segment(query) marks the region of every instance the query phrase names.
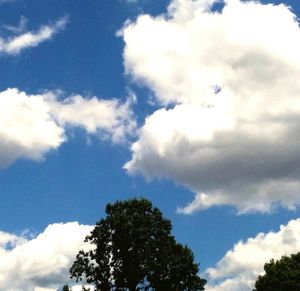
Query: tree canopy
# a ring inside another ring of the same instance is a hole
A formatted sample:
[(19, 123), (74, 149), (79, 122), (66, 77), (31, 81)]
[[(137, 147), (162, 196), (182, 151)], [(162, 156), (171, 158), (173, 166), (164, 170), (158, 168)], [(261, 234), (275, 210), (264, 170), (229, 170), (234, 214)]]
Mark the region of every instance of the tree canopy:
[[(61, 290), (64, 291), (72, 291), (72, 289), (67, 285), (69, 284), (67, 284), (63, 286)], [(58, 289), (58, 291), (59, 291), (59, 290)]]
[(188, 291), (204, 290), (205, 280), (198, 277), (199, 265), (195, 263), (193, 253), (188, 247), (178, 243), (171, 234), (172, 225), (170, 221), (164, 217), (159, 209), (152, 206), (151, 202), (145, 199), (133, 199), (125, 201), (119, 201), (114, 204), (108, 204), (106, 208), (107, 217), (98, 221), (90, 235), (84, 240), (94, 247), (88, 251), (80, 250), (70, 270), (71, 276), (78, 281), (84, 280), (94, 285), (97, 290), (105, 291), (112, 290), (127, 290), (131, 291), (144, 290), (171, 291)]
[(289, 256), (283, 256), (280, 260), (274, 261), (273, 259), (268, 263), (264, 265), (265, 274), (259, 276), (255, 284), (255, 288), (253, 291), (300, 291), (300, 252)]

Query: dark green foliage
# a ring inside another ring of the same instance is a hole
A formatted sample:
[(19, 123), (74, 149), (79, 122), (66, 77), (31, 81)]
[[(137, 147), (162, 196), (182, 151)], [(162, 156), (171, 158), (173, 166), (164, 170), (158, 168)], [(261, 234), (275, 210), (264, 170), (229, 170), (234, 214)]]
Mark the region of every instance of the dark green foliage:
[(72, 290), (68, 285), (64, 285), (62, 289), (62, 291), (72, 291)]
[(280, 260), (276, 261), (272, 260), (264, 265), (265, 275), (259, 276), (256, 282), (254, 291), (300, 291), (300, 252), (290, 256), (283, 256)]
[(159, 258), (159, 262), (153, 265), (154, 272), (150, 275), (148, 277), (151, 286), (155, 290), (159, 291), (172, 290), (176, 291), (189, 290), (189, 291), (204, 290), (204, 286), (206, 281), (200, 278), (197, 274), (199, 270), (198, 265), (194, 263), (194, 257), (192, 251), (186, 246), (176, 243), (175, 239), (171, 239), (162, 246), (162, 252), (164, 257)]
[(87, 283), (95, 284), (96, 290), (106, 291), (115, 290), (135, 290), (180, 291), (187, 290), (191, 291), (204, 290), (205, 281), (198, 276), (198, 265), (194, 263), (194, 258), (190, 249), (176, 242), (171, 233), (171, 222), (163, 217), (159, 209), (152, 206), (151, 202), (145, 199), (133, 199), (106, 205), (106, 211), (107, 217), (99, 221), (90, 235), (86, 237), (85, 241), (91, 243), (96, 248), (88, 252), (80, 251), (70, 270), (71, 276), (79, 280), (85, 279)]

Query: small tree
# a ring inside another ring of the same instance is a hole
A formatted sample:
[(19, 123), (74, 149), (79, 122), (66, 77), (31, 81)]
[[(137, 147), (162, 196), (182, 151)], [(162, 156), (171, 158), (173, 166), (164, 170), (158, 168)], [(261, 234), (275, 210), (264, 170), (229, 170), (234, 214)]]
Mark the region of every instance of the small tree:
[(264, 265), (265, 274), (259, 276), (255, 284), (255, 288), (253, 291), (300, 291), (300, 252), (289, 256), (283, 256), (280, 260), (274, 261), (273, 259), (268, 263)]
[(194, 263), (194, 258), (192, 252), (188, 247), (177, 243), (171, 233), (171, 222), (163, 217), (159, 209), (152, 206), (151, 202), (145, 199), (134, 199), (107, 205), (106, 210), (107, 217), (99, 221), (90, 235), (84, 240), (95, 247), (89, 251), (80, 250), (70, 270), (71, 277), (75, 277), (77, 281), (85, 278), (86, 282), (94, 284), (96, 290), (106, 291), (115, 290), (127, 290), (131, 291), (142, 290), (173, 291), (188, 291), (204, 290), (205, 281), (198, 276), (198, 264)]

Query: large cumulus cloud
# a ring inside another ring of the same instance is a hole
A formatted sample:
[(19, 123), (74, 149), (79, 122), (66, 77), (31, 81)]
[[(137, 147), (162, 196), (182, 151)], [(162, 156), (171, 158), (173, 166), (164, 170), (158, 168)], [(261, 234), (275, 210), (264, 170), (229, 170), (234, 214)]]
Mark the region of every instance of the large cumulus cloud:
[(293, 210), (299, 204), (300, 152), (299, 126), (300, 112), (300, 85), (298, 81), (300, 77), (300, 29), (295, 15), (287, 6), (235, 0), (227, 0), (222, 11), (212, 12), (214, 0), (173, 0), (170, 5), (166, 14), (155, 17), (142, 15), (134, 22), (127, 23), (121, 32), (125, 42), (124, 56), (126, 71), (134, 81), (145, 85), (154, 92), (156, 102), (161, 108), (146, 118), (144, 126), (140, 130), (138, 139), (132, 146), (132, 159), (124, 166), (130, 174), (141, 173), (148, 178), (162, 177), (171, 179), (186, 186), (196, 193), (194, 201), (178, 211), (186, 214), (217, 205), (234, 205), (240, 213), (254, 211), (267, 212), (279, 205)]

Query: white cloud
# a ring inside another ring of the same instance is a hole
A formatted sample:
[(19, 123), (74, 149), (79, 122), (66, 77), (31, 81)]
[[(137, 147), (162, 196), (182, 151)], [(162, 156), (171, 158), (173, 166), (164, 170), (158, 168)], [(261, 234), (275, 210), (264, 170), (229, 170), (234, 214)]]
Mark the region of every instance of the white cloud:
[(19, 53), (23, 50), (27, 48), (34, 47), (38, 46), (41, 43), (52, 38), (54, 34), (58, 33), (58, 32), (64, 28), (68, 20), (67, 16), (55, 21), (52, 25), (45, 25), (40, 27), (38, 31), (32, 32), (22, 32), (22, 34), (10, 37), (6, 39), (0, 37), (0, 54), (9, 54), (14, 55)]
[(95, 97), (91, 99), (86, 99), (79, 95), (70, 97), (60, 101), (58, 94), (53, 92), (37, 95), (28, 95), (15, 89), (9, 89), (0, 93), (0, 167), (8, 166), (16, 160), (20, 158), (32, 159), (37, 161), (43, 159), (44, 155), (51, 150), (57, 149), (61, 144), (67, 140), (66, 128), (71, 127), (81, 127), (86, 130), (88, 134), (95, 134), (101, 139), (108, 139), (115, 143), (123, 143), (128, 135), (133, 134), (135, 127), (135, 123), (132, 112), (130, 108), (130, 102), (122, 103), (117, 100), (102, 100)]
[(132, 159), (124, 166), (130, 174), (141, 173), (149, 179), (157, 177), (168, 178), (186, 186), (196, 194), (194, 201), (178, 211), (186, 214), (218, 205), (234, 205), (240, 213), (253, 211), (268, 212), (278, 205), (292, 210), (299, 205), (300, 151), (299, 125), (300, 113), (300, 85), (298, 81), (300, 77), (300, 29), (295, 15), (284, 5), (263, 4), (251, 1), (227, 0), (224, 8), (219, 14), (210, 10), (215, 0), (173, 0), (169, 6), (168, 13), (154, 18), (148, 15), (142, 15), (134, 22), (127, 23), (121, 32), (125, 42), (124, 56), (126, 72), (137, 82), (145, 85), (154, 92), (157, 104), (162, 107), (148, 117), (140, 130), (139, 139), (132, 145)]
[(205, 290), (210, 291), (247, 291), (252, 290), (253, 287), (258, 275), (263, 273), (263, 268), (264, 264), (272, 259), (278, 260), (284, 255), (290, 255), (299, 251), (300, 247), (300, 219), (292, 220), (286, 225), (281, 225), (279, 232), (259, 233), (255, 238), (250, 238), (246, 241), (237, 243), (232, 250), (228, 251), (224, 257), (218, 262), (215, 268), (209, 268), (206, 272), (209, 276), (209, 283)]
[(9, 165), (15, 160), (19, 158), (27, 158), (35, 160), (40, 160), (46, 152), (52, 149), (56, 149), (60, 144), (66, 140), (63, 128), (59, 126), (51, 116), (51, 109), (47, 101), (47, 96), (39, 95), (28, 96), (25, 92), (20, 92), (16, 89), (9, 89), (0, 93), (0, 165), (5, 166)]
[(93, 227), (86, 225), (80, 225), (76, 222), (69, 222), (71, 223), (49, 225), (44, 231), (35, 238), (31, 239), (27, 239), (23, 237), (19, 237), (5, 232), (0, 232), (0, 241), (5, 243), (0, 244), (0, 253), (1, 257), (0, 264), (0, 291), (56, 291), (58, 287), (64, 285), (69, 279), (69, 269), (75, 259), (76, 255), (80, 249), (86, 248), (84, 241), (85, 236), (89, 234)]
[[(68, 222), (70, 223), (51, 224), (44, 231), (34, 238), (29, 239), (23, 236), (18, 236), (10, 233), (0, 232), (0, 291), (55, 291), (60, 287), (67, 283), (69, 279), (69, 269), (73, 262), (77, 253), (80, 249), (90, 247), (82, 240), (92, 231), (92, 226), (85, 225), (81, 225), (76, 222)], [(280, 226), (280, 230), (276, 232), (260, 233), (255, 237), (239, 242), (230, 250), (225, 255), (216, 265), (214, 268), (210, 268), (205, 271), (208, 280), (207, 291), (247, 291), (251, 290), (258, 275), (263, 273), (263, 265), (271, 259), (279, 259), (284, 255), (290, 255), (299, 251), (300, 247), (300, 219), (291, 220), (287, 225)], [(80, 285), (73, 285), (73, 291), (81, 290)]]
[(96, 134), (103, 139), (111, 139), (113, 142), (118, 143), (122, 142), (126, 139), (126, 135), (134, 132), (136, 125), (130, 108), (132, 100), (128, 98), (127, 102), (123, 103), (116, 99), (108, 100), (100, 100), (95, 97), (88, 100), (79, 95), (77, 95), (66, 99), (61, 103), (55, 102), (52, 106), (54, 115), (59, 123), (64, 126), (68, 124), (72, 126), (78, 126), (82, 127), (90, 134)]

